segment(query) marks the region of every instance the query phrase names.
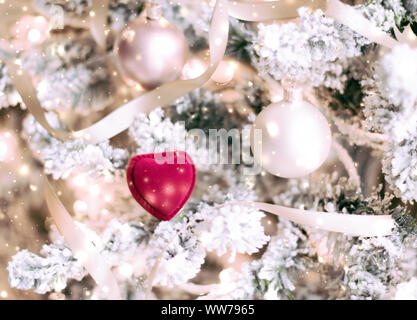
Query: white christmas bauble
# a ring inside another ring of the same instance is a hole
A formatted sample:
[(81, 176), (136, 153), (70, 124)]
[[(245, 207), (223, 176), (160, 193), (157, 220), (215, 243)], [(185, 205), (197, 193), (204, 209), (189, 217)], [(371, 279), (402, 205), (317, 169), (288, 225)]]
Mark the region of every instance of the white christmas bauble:
[(321, 166), (326, 159), (329, 153), (332, 141), (330, 128), (326, 119), (316, 107), (301, 99), (298, 99), (290, 102), (281, 102), (272, 104), (263, 110), (257, 117), (252, 128), (251, 135), (251, 148), (258, 163), (261, 163), (263, 168), (270, 173), (280, 177), (289, 178), (294, 178), (304, 176), (309, 174)]
[(115, 43), (114, 49), (116, 65), (125, 79), (132, 80), (148, 90), (151, 90), (165, 83), (178, 79), (182, 72), (183, 68), (188, 56), (188, 46), (185, 38), (182, 32), (174, 25), (167, 20), (160, 16), (159, 6), (155, 5), (147, 8), (147, 16), (142, 16), (131, 22), (122, 30)]

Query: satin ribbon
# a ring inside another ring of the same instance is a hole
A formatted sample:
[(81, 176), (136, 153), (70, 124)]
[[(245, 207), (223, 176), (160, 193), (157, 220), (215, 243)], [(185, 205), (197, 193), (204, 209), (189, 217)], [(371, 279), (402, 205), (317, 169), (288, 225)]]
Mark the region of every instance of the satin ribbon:
[(202, 75), (196, 78), (188, 80), (179, 80), (167, 83), (151, 91), (146, 93), (122, 106), (88, 128), (76, 132), (57, 130), (53, 129), (46, 121), (45, 114), (39, 101), (36, 96), (36, 90), (30, 80), (30, 76), (23, 70), (19, 67), (8, 61), (9, 70), (12, 81), (15, 88), (21, 95), (26, 106), (36, 119), (51, 135), (60, 140), (64, 141), (68, 139), (78, 138), (82, 138), (91, 143), (98, 143), (109, 139), (126, 130), (131, 124), (138, 113), (147, 113), (160, 106), (165, 106), (188, 93), (204, 85), (210, 78), (216, 70), (224, 55), (227, 43), (229, 26), (228, 21), (228, 0), (218, 0), (214, 8), (213, 13), (209, 37), (210, 57), (210, 66)]
[(59, 231), (64, 238), (66, 243), (71, 249), (73, 254), (89, 273), (106, 296), (110, 299), (121, 299), (120, 290), (113, 274), (108, 264), (101, 255), (97, 247), (89, 237), (74, 221), (54, 191), (45, 175), (43, 181), (43, 189), (49, 211)]
[(313, 10), (318, 9), (322, 9), (326, 7), (326, 0), (300, 0), (296, 1), (292, 0), (285, 0), (281, 1), (250, 2), (236, 1), (229, 1), (229, 15), (239, 20), (256, 22), (269, 20), (292, 19), (299, 17), (297, 11), (300, 7), (308, 7)]
[[(234, 1), (230, 3), (226, 0), (218, 0), (214, 7), (209, 36), (210, 67), (199, 77), (188, 80), (179, 80), (167, 83), (152, 91), (148, 92), (120, 107), (91, 126), (85, 129), (73, 132), (53, 129), (46, 121), (44, 112), (39, 101), (36, 96), (36, 91), (25, 71), (9, 62), (9, 72), (16, 90), (20, 93), (25, 104), (35, 118), (51, 135), (60, 140), (64, 141), (68, 139), (82, 138), (91, 143), (98, 143), (113, 137), (127, 129), (131, 124), (138, 113), (147, 113), (158, 107), (167, 105), (188, 93), (204, 85), (211, 77), (224, 56), (227, 43), (229, 26), (228, 19), (229, 13), (234, 16), (252, 21), (268, 20), (273, 18), (290, 18), (295, 17), (297, 7), (305, 5), (321, 4), (325, 1), (302, 0), (295, 3), (289, 0), (276, 2), (252, 4)], [(107, 7), (95, 0), (93, 4), (94, 15), (90, 24), (93, 36), (101, 47), (105, 45), (104, 35), (105, 23), (107, 15), (105, 11)]]
[(401, 33), (395, 25), (394, 28), (394, 32), (397, 39), (400, 43), (404, 43), (408, 45), (413, 48), (417, 48), (417, 37), (412, 30), (410, 24), (409, 27), (408, 25), (402, 33)]
[(109, 0), (92, 0), (92, 11), (93, 15), (90, 19), (91, 34), (96, 42), (101, 49), (105, 50), (106, 44), (106, 39), (107, 17), (109, 4)]
[[(326, 15), (332, 18), (336, 21), (348, 27), (369, 40), (388, 48), (392, 48), (400, 44), (405, 43), (414, 46), (416, 41), (400, 33), (395, 25), (394, 28), (398, 41), (394, 39), (388, 34), (380, 29), (373, 23), (367, 19), (357, 10), (353, 7), (345, 4), (337, 0), (328, 0), (326, 8), (324, 11)], [(407, 34), (410, 35), (409, 31), (413, 32), (408, 28)]]
[(303, 1), (288, 1), (284, 10), (282, 10), (282, 1), (270, 1), (258, 3), (231, 1), (230, 5), (229, 14), (235, 18), (246, 21), (257, 21), (298, 18), (297, 9), (304, 6), (313, 9), (321, 9), (327, 16), (348, 27), (369, 40), (389, 48), (392, 48), (400, 44), (407, 44), (413, 47), (417, 47), (417, 38), (409, 25), (402, 34), (395, 25), (394, 28), (395, 35), (397, 40), (393, 39), (390, 35), (380, 29), (373, 23), (367, 19), (357, 10), (353, 7), (345, 4), (338, 0), (307, 0)]
[(233, 205), (246, 206), (267, 212), (289, 220), (299, 224), (327, 231), (342, 233), (353, 236), (371, 237), (378, 236), (386, 236), (391, 235), (394, 225), (394, 221), (390, 215), (362, 215), (321, 212), (298, 209), (265, 203), (257, 202), (231, 202), (221, 206)]

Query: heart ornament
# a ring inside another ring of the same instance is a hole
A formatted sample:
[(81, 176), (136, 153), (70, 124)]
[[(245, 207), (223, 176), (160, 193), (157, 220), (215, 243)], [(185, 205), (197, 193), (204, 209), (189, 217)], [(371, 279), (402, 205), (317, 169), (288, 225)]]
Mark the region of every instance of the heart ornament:
[(190, 156), (185, 151), (168, 151), (161, 153), (154, 153), (141, 155), (137, 155), (131, 158), (128, 164), (126, 173), (127, 177), (128, 186), (135, 200), (148, 212), (160, 220), (169, 221), (181, 210), (191, 195), (195, 185), (196, 179), (196, 173), (195, 166)]

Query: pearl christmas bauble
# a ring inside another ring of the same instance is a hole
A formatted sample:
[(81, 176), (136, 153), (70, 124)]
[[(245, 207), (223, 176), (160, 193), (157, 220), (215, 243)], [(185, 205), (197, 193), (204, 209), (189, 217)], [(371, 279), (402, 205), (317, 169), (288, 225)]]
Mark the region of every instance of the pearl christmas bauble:
[(148, 11), (148, 16), (139, 18), (127, 25), (121, 32), (115, 43), (115, 59), (119, 70), (125, 78), (132, 80), (140, 84), (144, 88), (148, 90), (155, 88), (164, 83), (176, 80), (180, 76), (188, 55), (188, 45), (182, 32), (177, 29), (174, 25), (158, 15), (150, 15)]
[(327, 157), (331, 146), (331, 133), (328, 122), (318, 109), (305, 101), (300, 99), (290, 102), (282, 102), (272, 104), (262, 111), (257, 117), (252, 128), (251, 137), (251, 147), (256, 160), (261, 163), (264, 169), (270, 173), (285, 178), (293, 178), (307, 175), (320, 167)]

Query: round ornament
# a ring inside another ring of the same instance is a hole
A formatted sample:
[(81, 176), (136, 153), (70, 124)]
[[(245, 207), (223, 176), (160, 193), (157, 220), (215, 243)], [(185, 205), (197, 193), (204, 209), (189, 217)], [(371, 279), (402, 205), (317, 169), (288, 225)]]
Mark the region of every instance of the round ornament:
[(185, 38), (182, 32), (175, 26), (161, 16), (161, 8), (157, 5), (150, 5), (146, 10), (146, 14), (131, 22), (123, 29), (116, 40), (114, 49), (116, 64), (119, 70), (125, 79), (133, 81), (141, 85), (144, 89), (149, 90), (153, 89), (167, 82), (173, 81), (180, 77), (183, 68), (188, 56), (188, 46)]
[(251, 148), (257, 161), (262, 164), (263, 168), (270, 173), (283, 178), (294, 178), (304, 176), (309, 174), (321, 166), (328, 156), (331, 146), (332, 141), (330, 128), (326, 119), (318, 109), (309, 103), (300, 98), (298, 98), (271, 104), (260, 113), (255, 120), (251, 133)]

